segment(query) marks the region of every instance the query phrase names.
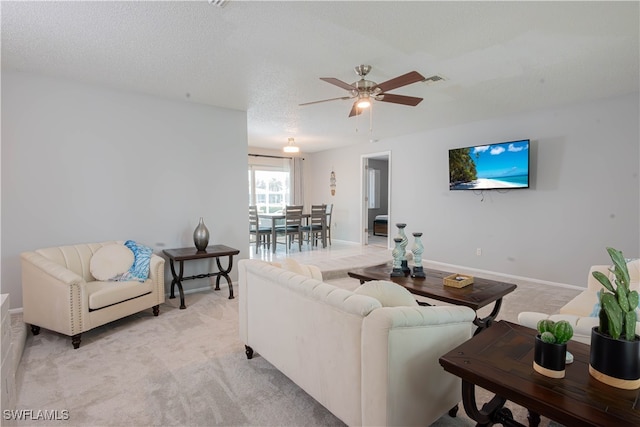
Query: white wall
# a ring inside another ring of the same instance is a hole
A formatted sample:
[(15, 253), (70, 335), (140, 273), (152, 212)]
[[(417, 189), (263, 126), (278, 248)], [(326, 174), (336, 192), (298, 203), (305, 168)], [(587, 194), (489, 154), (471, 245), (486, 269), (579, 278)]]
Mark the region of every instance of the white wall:
[[(622, 250), (629, 257), (640, 257), (640, 200), (639, 171), (640, 167), (639, 94), (625, 96), (561, 108), (479, 122), (313, 154), (311, 164), (314, 179), (310, 192), (320, 194), (327, 191), (329, 171), (334, 166), (338, 183), (335, 198), (333, 236), (337, 239), (360, 241), (360, 166), (362, 154), (391, 150), (392, 199), (390, 224), (407, 222), (407, 232), (423, 231), (424, 259), (459, 266), (547, 281), (585, 286), (589, 265), (609, 262), (605, 247), (612, 246)], [(532, 182), (530, 189), (504, 192), (486, 191), (483, 196), (470, 191), (448, 191), (448, 150), (452, 148), (531, 138)], [(482, 248), (482, 256), (476, 256), (476, 248)], [(391, 225), (392, 236), (398, 233)]]
[[(248, 237), (246, 219), (247, 177), (247, 136), (245, 112), (209, 107), (188, 102), (176, 102), (57, 79), (14, 72), (2, 72), (2, 293), (10, 293), (13, 308), (22, 306), (19, 253), (50, 246), (117, 239), (132, 239), (152, 247), (156, 253), (168, 248), (193, 246), (193, 231), (202, 216), (210, 231), (210, 244), (220, 243), (242, 250), (236, 260), (248, 257)], [(208, 268), (207, 261), (185, 264), (185, 276), (197, 274)], [(207, 286), (207, 278), (183, 282), (185, 290)], [(167, 262), (167, 288), (171, 285)]]

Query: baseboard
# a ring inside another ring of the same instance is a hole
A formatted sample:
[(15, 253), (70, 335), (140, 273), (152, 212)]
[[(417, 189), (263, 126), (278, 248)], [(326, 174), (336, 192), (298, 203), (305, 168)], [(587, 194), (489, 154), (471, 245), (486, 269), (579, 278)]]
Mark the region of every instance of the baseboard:
[[(568, 284), (521, 276), (514, 275), (451, 264), (429, 260), (422, 260), (423, 267), (429, 268), (466, 274), (479, 276), (487, 279), (501, 281), (523, 283), (521, 284), (542, 285), (577, 290), (584, 290), (584, 287)], [(344, 268), (322, 271), (323, 279), (328, 280), (340, 279), (347, 276), (348, 271), (359, 268), (381, 264), (380, 260), (373, 259), (369, 265), (355, 265), (348, 268)], [(413, 258), (411, 253), (407, 253), (407, 258), (410, 262)], [(389, 258), (388, 262), (392, 262), (392, 258)]]
[(13, 355), (13, 365), (12, 369), (14, 377), (16, 375), (27, 340), (28, 327), (23, 321), (22, 308), (17, 309), (10, 309), (9, 311), (11, 318), (11, 344)]
[(518, 282), (530, 284), (534, 284), (578, 290), (584, 290), (585, 287), (562, 283), (549, 281), (527, 277), (508, 274), (485, 270), (445, 263), (435, 261), (423, 260), (423, 266), (429, 268), (437, 269), (459, 273), (482, 276), (481, 277), (492, 280), (501, 280), (509, 282)]
[[(202, 287), (194, 288), (183, 291), (185, 295), (196, 293), (213, 290), (215, 286), (213, 285), (210, 285)], [(220, 290), (224, 289), (228, 291), (228, 285), (225, 281), (224, 283), (220, 283)], [(232, 282), (233, 288), (235, 290), (239, 288), (237, 282)], [(174, 294), (176, 298), (179, 298), (179, 291), (176, 289)], [(170, 292), (165, 292), (165, 299), (169, 299)]]

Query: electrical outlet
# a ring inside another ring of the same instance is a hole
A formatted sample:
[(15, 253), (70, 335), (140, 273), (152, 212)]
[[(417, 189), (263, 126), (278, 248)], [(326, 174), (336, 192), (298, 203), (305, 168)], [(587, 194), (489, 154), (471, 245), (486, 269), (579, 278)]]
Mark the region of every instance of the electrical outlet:
[(476, 254), (477, 256), (481, 256), (482, 254), (482, 248), (477, 248), (476, 250)]

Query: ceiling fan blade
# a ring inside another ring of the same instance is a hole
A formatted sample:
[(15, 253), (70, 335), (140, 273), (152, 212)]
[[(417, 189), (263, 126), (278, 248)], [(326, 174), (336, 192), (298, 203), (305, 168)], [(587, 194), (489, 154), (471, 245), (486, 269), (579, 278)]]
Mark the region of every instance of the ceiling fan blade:
[(375, 88), (379, 88), (381, 92), (385, 92), (394, 89), (407, 85), (421, 81), (425, 80), (425, 77), (415, 71), (410, 72), (379, 84)]
[(382, 94), (375, 98), (379, 101), (407, 105), (412, 106), (416, 106), (424, 99), (422, 98), (401, 95), (391, 94)]
[(349, 96), (344, 96), (346, 97), (340, 97), (322, 100), (309, 102), (305, 103), (299, 104), (299, 106), (303, 106), (315, 104), (320, 103), (337, 100), (345, 100), (353, 98)]
[(349, 114), (349, 117), (352, 117), (361, 114), (363, 110), (362, 109), (357, 107), (357, 102), (359, 101), (355, 101), (353, 105), (351, 110)]
[(344, 89), (349, 90), (347, 91), (357, 90), (357, 88), (347, 83), (336, 78), (328, 77), (321, 77), (320, 79), (328, 83), (335, 85)]

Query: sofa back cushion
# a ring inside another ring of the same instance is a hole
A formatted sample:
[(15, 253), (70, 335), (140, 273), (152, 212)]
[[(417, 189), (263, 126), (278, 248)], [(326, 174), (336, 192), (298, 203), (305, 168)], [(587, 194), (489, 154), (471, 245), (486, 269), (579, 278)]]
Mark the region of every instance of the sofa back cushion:
[(90, 262), (94, 253), (104, 246), (118, 243), (123, 245), (123, 241), (108, 241), (100, 243), (96, 243), (80, 244), (39, 249), (34, 252), (70, 270), (79, 275), (87, 282), (95, 280), (90, 270)]
[(321, 272), (319, 268), (313, 265), (299, 264), (295, 259), (291, 258), (285, 258), (281, 263), (277, 262), (272, 262), (269, 264), (304, 276), (313, 278), (319, 280), (323, 280)]

